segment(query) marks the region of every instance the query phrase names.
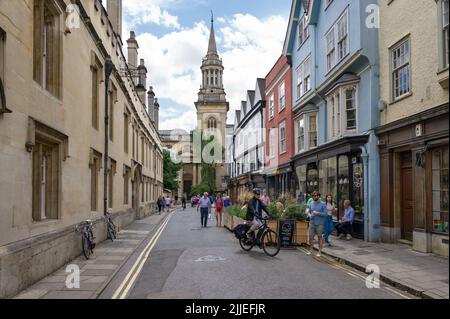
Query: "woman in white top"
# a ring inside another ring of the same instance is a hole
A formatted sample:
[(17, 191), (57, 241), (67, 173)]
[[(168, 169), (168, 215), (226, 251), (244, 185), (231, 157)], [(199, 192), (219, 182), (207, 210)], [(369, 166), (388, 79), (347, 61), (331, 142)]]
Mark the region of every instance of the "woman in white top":
[(323, 235), (325, 242), (326, 243), (330, 246), (331, 245), (329, 241), (329, 236), (332, 232), (334, 227), (333, 222), (333, 217), (332, 219), (333, 213), (337, 213), (337, 209), (333, 203), (333, 198), (332, 194), (327, 194), (325, 201), (326, 199), (327, 213), (328, 211), (327, 217), (325, 223), (324, 235)]

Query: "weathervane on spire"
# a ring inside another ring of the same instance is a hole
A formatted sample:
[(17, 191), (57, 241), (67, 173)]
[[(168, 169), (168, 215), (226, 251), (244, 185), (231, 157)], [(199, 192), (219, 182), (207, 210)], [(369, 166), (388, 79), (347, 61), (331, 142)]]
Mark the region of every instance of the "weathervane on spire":
[(211, 10), (211, 23), (215, 22), (214, 21), (213, 10)]

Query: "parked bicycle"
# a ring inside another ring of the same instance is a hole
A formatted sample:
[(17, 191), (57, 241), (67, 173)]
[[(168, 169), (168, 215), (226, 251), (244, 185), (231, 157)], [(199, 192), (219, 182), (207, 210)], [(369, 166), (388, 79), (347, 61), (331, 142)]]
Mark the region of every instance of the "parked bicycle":
[(108, 211), (105, 216), (107, 227), (107, 238), (111, 240), (112, 241), (117, 238), (117, 229), (112, 219), (112, 217), (110, 213)]
[(87, 221), (81, 223), (76, 226), (76, 231), (81, 231), (82, 235), (82, 247), (83, 253), (86, 259), (89, 259), (92, 254), (94, 249), (96, 245), (95, 240), (95, 238), (93, 234), (93, 224), (91, 220), (85, 220)]
[(275, 257), (279, 253), (281, 246), (281, 242), (277, 233), (271, 229), (267, 224), (268, 218), (264, 218), (260, 220), (264, 223), (257, 229), (257, 235), (255, 235), (256, 231), (252, 233), (254, 234), (252, 239), (248, 239), (245, 235), (249, 228), (248, 224), (243, 226), (241, 230), (241, 234), (239, 236), (239, 241), (241, 248), (245, 251), (250, 251), (255, 245), (259, 246), (259, 248), (264, 250), (265, 254), (271, 257)]

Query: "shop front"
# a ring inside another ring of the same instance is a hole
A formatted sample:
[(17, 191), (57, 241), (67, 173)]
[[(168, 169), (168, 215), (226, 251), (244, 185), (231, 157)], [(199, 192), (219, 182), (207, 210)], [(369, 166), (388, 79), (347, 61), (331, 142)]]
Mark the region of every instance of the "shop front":
[(296, 196), (300, 202), (306, 202), (311, 196), (314, 191), (320, 191), (323, 202), (327, 194), (331, 194), (338, 211), (333, 217), (335, 223), (344, 216), (343, 201), (350, 200), (355, 211), (355, 217), (353, 225), (353, 233), (355, 238), (364, 238), (364, 165), (362, 155), (361, 148), (367, 141), (367, 136), (359, 137), (346, 138), (337, 142), (325, 145), (303, 154), (301, 154), (294, 158), (295, 173), (297, 178)]
[(291, 163), (287, 163), (274, 169), (265, 172), (267, 181), (266, 188), (271, 199), (276, 199), (285, 198), (289, 196), (295, 196), (292, 190), (292, 171)]
[(415, 250), (427, 253), (433, 253), (448, 256), (449, 248), (448, 244), (449, 240), (449, 127), (448, 104), (446, 104), (381, 127), (377, 131), (380, 141), (381, 173), (381, 238), (383, 242), (410, 242)]

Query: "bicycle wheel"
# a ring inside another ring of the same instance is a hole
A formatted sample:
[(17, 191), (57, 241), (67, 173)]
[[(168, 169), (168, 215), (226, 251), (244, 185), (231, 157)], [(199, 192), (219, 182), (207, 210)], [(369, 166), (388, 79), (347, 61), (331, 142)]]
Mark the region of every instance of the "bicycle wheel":
[(239, 239), (239, 243), (241, 247), (244, 251), (250, 251), (254, 246), (254, 241), (248, 240), (248, 239), (244, 237)]
[(265, 253), (269, 256), (274, 257), (279, 253), (281, 246), (281, 242), (280, 242), (278, 234), (272, 230), (268, 229), (269, 230), (266, 230), (262, 238), (262, 247)]
[(83, 233), (82, 236), (82, 247), (83, 253), (86, 259), (90, 259), (89, 258), (92, 252), (91, 249), (89, 240), (87, 234)]
[(108, 238), (112, 241), (117, 238), (115, 226), (111, 223), (108, 223)]

